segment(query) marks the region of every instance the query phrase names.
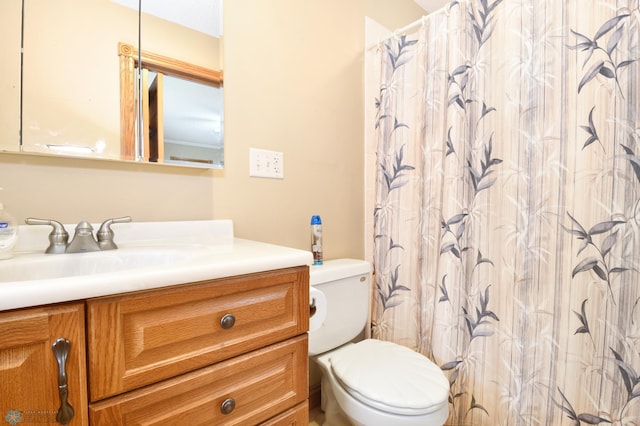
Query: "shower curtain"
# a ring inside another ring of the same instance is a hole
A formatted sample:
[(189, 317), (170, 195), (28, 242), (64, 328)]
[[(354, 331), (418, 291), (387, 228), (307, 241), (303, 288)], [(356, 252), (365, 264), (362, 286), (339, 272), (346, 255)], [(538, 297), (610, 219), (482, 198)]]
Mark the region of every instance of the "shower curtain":
[(372, 205), (370, 257), (375, 267), (372, 337), (403, 344), (425, 354), (441, 367), (450, 382), (448, 425), (640, 425), (640, 13), (638, 0), (461, 0), (426, 18), (415, 30), (389, 38), (376, 47), (375, 119), (368, 124), (375, 132), (367, 147), (375, 152), (375, 193)]

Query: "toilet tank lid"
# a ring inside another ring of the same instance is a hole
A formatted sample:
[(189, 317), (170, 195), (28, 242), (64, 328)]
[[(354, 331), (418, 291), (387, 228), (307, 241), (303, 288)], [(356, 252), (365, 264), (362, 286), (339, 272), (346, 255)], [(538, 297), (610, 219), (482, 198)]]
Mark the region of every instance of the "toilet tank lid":
[(310, 267), (310, 283), (312, 286), (355, 276), (371, 273), (372, 269), (371, 264), (367, 261), (355, 259), (335, 259), (324, 261), (323, 265), (314, 265)]

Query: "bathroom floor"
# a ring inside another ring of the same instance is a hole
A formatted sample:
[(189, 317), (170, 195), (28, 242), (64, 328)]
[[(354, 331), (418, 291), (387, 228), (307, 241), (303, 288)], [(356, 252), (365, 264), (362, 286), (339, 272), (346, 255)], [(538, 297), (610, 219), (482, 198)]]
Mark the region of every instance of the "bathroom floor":
[(319, 407), (318, 407), (311, 409), (309, 415), (309, 426), (320, 426), (323, 424), (324, 420), (324, 415), (322, 411), (321, 411)]

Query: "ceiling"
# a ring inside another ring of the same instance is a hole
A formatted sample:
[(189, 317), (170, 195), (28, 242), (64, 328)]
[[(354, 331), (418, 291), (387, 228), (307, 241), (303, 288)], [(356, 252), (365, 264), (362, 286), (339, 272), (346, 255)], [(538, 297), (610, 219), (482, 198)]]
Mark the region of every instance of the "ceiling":
[(429, 13), (430, 13), (434, 12), (443, 7), (452, 0), (413, 0)]
[[(137, 10), (139, 5), (139, 1), (141, 1), (143, 12), (202, 32), (215, 37), (220, 37), (222, 34), (222, 4), (223, 0), (183, 0), (179, 1), (171, 0), (147, 0), (143, 1), (139, 0), (111, 0), (114, 2)], [(444, 6), (452, 0), (413, 0), (429, 13), (436, 11)]]

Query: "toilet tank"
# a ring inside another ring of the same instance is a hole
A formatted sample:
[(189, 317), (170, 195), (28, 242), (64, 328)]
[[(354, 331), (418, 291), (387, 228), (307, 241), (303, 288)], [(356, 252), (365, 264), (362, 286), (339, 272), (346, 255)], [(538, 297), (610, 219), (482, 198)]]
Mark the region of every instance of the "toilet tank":
[(353, 259), (338, 259), (324, 261), (324, 265), (310, 266), (310, 282), (311, 288), (310, 295), (312, 305), (315, 299), (317, 317), (310, 320), (311, 325), (309, 335), (309, 355), (316, 355), (338, 347), (350, 341), (356, 337), (364, 330), (369, 317), (371, 264), (365, 261)]

